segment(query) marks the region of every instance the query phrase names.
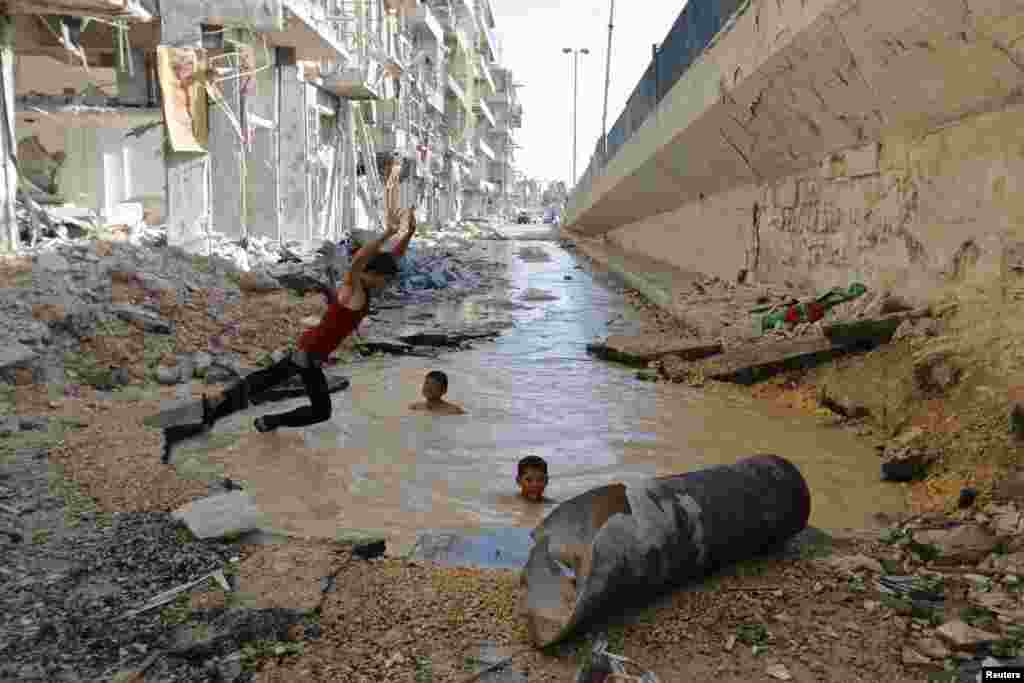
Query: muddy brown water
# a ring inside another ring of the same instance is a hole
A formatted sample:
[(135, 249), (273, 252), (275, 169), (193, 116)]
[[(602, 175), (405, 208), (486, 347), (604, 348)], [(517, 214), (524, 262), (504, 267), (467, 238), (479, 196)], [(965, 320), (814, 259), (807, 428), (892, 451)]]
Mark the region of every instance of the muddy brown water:
[[(604, 335), (638, 329), (640, 314), (627, 308), (621, 290), (605, 275), (575, 268), (577, 258), (551, 241), (484, 242), (481, 247), (509, 264), (506, 282), (493, 291), (461, 302), (388, 311), (362, 333), (371, 338), (377, 329), (402, 334), (505, 319), (516, 324), (493, 342), (477, 342), (472, 350), (442, 354), (438, 358), (380, 357), (344, 368), (353, 383), (348, 391), (333, 395), (334, 413), (331, 421), (305, 429), (258, 435), (251, 426), (255, 414), (290, 409), (301, 401), (290, 401), (232, 416), (215, 426), (215, 441), (228, 446), (206, 449), (202, 456), (219, 471), (243, 481), (276, 527), (305, 536), (335, 537), (352, 529), (385, 534), (391, 555), (409, 551), (419, 530), (535, 526), (553, 506), (528, 505), (516, 500), (516, 463), (526, 455), (541, 455), (550, 465), (548, 496), (558, 502), (613, 481), (625, 482), (733, 461), (758, 452), (776, 453), (799, 465), (813, 493), (811, 525), (825, 529), (860, 527), (877, 511), (894, 512), (904, 509), (901, 489), (879, 482), (879, 460), (870, 447), (847, 432), (779, 413), (742, 395), (637, 381), (634, 369), (588, 359), (584, 345)], [(424, 374), (433, 368), (445, 371), (450, 379), (448, 399), (465, 407), (467, 416), (418, 415), (407, 407), (418, 399)], [(548, 291), (558, 299), (520, 302), (529, 308), (509, 308), (530, 288)], [(549, 261), (521, 260), (516, 253), (524, 245), (541, 247), (552, 257)], [(528, 227), (518, 237), (531, 237)]]

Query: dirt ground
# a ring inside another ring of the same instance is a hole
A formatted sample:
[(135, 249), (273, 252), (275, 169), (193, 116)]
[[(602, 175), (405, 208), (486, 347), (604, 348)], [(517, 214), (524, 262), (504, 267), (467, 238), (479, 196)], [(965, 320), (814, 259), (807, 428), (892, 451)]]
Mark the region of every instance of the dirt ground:
[[(322, 635), (295, 648), (270, 649), (249, 665), (261, 682), (322, 681), (465, 681), (481, 642), (491, 641), (510, 653), (527, 645), (525, 625), (516, 612), (521, 589), (517, 572), (443, 568), (392, 558), (365, 561), (352, 559), (344, 547), (320, 541), (292, 541), (282, 545), (238, 546), (239, 591), (228, 596), (216, 589), (195, 592), (189, 607), (199, 609), (226, 605), (319, 607)], [(662, 682), (715, 679), (724, 682), (775, 680), (847, 682), (920, 681), (942, 663), (904, 663), (903, 645), (923, 632), (924, 625), (883, 605), (871, 584), (809, 557), (761, 559), (741, 564), (691, 590), (680, 591), (633, 623), (609, 631), (610, 649), (657, 673)], [(951, 320), (949, 338), (967, 371), (961, 383), (943, 397), (879, 392), (873, 382), (912, 386), (914, 343), (906, 342), (802, 375), (752, 388), (753, 394), (831, 420), (814, 399), (823, 386), (859, 396), (884, 419), (861, 425), (866, 437), (884, 440), (895, 426), (924, 426), (945, 454), (927, 481), (907, 488), (909, 497), (919, 509), (946, 509), (964, 483), (988, 487), (1018, 456), (1006, 443), (1006, 395), (1020, 389), (1007, 379), (1021, 357), (1015, 338), (1000, 350), (999, 366), (992, 366), (993, 339), (1012, 339), (994, 327), (984, 337), (976, 320)], [(76, 396), (53, 396), (45, 386), (16, 386), (10, 397), (18, 415), (60, 415), (84, 423), (84, 428), (64, 433), (52, 452), (68, 477), (104, 511), (168, 511), (208, 492), (208, 482), (181, 479), (174, 469), (160, 464), (160, 433), (141, 422), (179, 392), (174, 388), (149, 385), (128, 390), (121, 399), (104, 399), (87, 386)], [(239, 336), (227, 335), (226, 344), (254, 364), (262, 354), (287, 345), (302, 319), (318, 313), (323, 302), (311, 295), (299, 303), (287, 293), (244, 295), (240, 303), (227, 306), (227, 319), (240, 320)], [(206, 292), (192, 305), (163, 301), (162, 314), (179, 325), (175, 349), (163, 349), (165, 363), (173, 353), (204, 348), (209, 335), (224, 331), (206, 312)], [(139, 379), (148, 354), (143, 333), (130, 328), (87, 341), (81, 350), (103, 364), (125, 366)], [(554, 654), (529, 649), (512, 661), (534, 681), (570, 681), (580, 661), (576, 642)], [(881, 557), (890, 551), (873, 540), (837, 540), (833, 552)], [(127, 302), (143, 296), (131, 283), (117, 283), (114, 296)], [(676, 329), (669, 315), (652, 313), (652, 327), (665, 331)], [(877, 402), (880, 395), (903, 411), (897, 415)]]

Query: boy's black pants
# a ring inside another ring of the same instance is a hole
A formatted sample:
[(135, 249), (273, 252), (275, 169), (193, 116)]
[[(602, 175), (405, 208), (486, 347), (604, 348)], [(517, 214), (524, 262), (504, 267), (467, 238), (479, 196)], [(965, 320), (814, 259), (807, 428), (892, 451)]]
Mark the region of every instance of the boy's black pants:
[(319, 363), (313, 362), (309, 368), (304, 368), (295, 363), (289, 354), (284, 359), (265, 369), (250, 374), (225, 391), (225, 399), (215, 408), (213, 418), (217, 420), (237, 410), (244, 409), (248, 404), (248, 397), (256, 395), (285, 382), (297, 374), (301, 377), (310, 400), (310, 405), (297, 408), (289, 412), (265, 415), (263, 419), (267, 426), (274, 428), (279, 426), (301, 427), (329, 420), (332, 410), (331, 401), (326, 377)]

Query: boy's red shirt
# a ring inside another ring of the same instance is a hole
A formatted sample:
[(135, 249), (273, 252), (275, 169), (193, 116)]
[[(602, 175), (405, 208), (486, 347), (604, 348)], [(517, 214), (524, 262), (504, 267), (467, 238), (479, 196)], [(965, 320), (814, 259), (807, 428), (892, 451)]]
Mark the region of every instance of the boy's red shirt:
[[(342, 297), (341, 293), (344, 288), (352, 284), (351, 273), (346, 273), (343, 283), (343, 287), (338, 289), (334, 301), (329, 304), (319, 324), (303, 332), (297, 343), (298, 349), (308, 353), (326, 357), (335, 351), (341, 343), (345, 339), (355, 331), (369, 312), (369, 298), (360, 311), (353, 311), (345, 305), (351, 292), (349, 287), (349, 295)], [(407, 244), (403, 240), (390, 251), (397, 260), (404, 255)]]

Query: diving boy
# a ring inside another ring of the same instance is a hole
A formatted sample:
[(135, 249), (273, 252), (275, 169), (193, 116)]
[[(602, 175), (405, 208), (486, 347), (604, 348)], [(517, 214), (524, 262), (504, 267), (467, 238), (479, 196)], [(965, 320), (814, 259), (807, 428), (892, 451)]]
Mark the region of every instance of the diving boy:
[[(350, 269), (339, 288), (333, 267), (326, 267), (329, 284), (319, 289), (329, 304), (319, 324), (303, 332), (296, 343), (298, 349), (270, 367), (250, 374), (226, 390), (217, 402), (203, 397), (203, 422), (208, 428), (217, 420), (248, 405), (248, 398), (286, 381), (297, 373), (302, 379), (311, 403), (288, 412), (264, 415), (254, 420), (256, 431), (267, 432), (282, 427), (301, 427), (325, 421), (331, 417), (332, 408), (327, 382), (322, 366), (343, 341), (354, 332), (368, 313), (371, 296), (385, 287), (398, 272), (398, 260), (403, 256), (416, 229), (415, 217), (411, 209), (404, 212), (397, 209), (400, 162), (394, 162), (391, 167), (385, 190), (385, 202), (387, 215), (385, 231), (381, 237), (366, 244), (352, 258)], [(390, 253), (380, 251), (386, 242), (399, 233), (404, 224), (407, 232)]]
[(459, 406), (442, 399), (448, 388), (448, 377), (443, 371), (431, 371), (426, 376), (422, 389), (422, 394), (425, 401), (414, 403), (409, 408), (413, 410), (422, 410), (436, 414), (455, 415), (465, 414), (464, 410)]

